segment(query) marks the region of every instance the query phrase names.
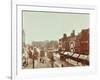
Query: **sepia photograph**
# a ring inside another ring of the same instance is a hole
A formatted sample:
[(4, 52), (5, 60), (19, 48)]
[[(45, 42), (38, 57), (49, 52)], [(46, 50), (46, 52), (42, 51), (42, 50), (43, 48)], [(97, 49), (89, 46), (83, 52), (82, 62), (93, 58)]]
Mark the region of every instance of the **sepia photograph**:
[(54, 68), (73, 67), (78, 67), (89, 66), (90, 64), (90, 60), (89, 55), (91, 54), (89, 51), (90, 47), (89, 46), (89, 36), (90, 38), (89, 30), (90, 24), (89, 26), (90, 19), (89, 21), (90, 17), (89, 13), (82, 13), (66, 12), (62, 12), (44, 11), (37, 11), (27, 10), (23, 10), (22, 13), (22, 58), (22, 69), (26, 69), (49, 68)]

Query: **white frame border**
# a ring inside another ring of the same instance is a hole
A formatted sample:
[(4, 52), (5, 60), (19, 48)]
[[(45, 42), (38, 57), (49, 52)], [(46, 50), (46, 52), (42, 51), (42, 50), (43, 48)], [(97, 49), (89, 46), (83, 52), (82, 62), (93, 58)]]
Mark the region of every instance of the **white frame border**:
[[(22, 21), (19, 19), (18, 18), (18, 12), (21, 11), (21, 9), (19, 10), (18, 6), (19, 7), (27, 6), (29, 7), (33, 6), (34, 7), (38, 7), (42, 8), (40, 7), (46, 8), (59, 9), (57, 8), (66, 9), (71, 9), (75, 10), (75, 9), (77, 10), (78, 9), (80, 13), (81, 9), (83, 13), (84, 9), (86, 11), (90, 11), (87, 13), (92, 14), (92, 19), (89, 20), (93, 20), (89, 22), (91, 22), (90, 25), (92, 27), (90, 31), (90, 39), (92, 39), (91, 43), (90, 41), (91, 46), (89, 46), (93, 49), (92, 51), (96, 53), (96, 30), (95, 26), (96, 28), (96, 8), (91, 6), (86, 6), (88, 7), (84, 6), (86, 7), (81, 6), (77, 5), (79, 6), (73, 5), (74, 6), (70, 5), (64, 5), (60, 4), (54, 5), (50, 4), (46, 5), (48, 4), (39, 4), (41, 5), (37, 4), (29, 5), (19, 4), (15, 5), (17, 4), (13, 4), (12, 15), (12, 69), (11, 71), (12, 79), (15, 80), (18, 75), (21, 78), (21, 77), (25, 77), (26, 79), (31, 78), (36, 78), (45, 76), (50, 77), (55, 77), (55, 75), (57, 76), (61, 75), (59, 76), (63, 76), (67, 75), (66, 77), (70, 76), (71, 75), (77, 75), (75, 76), (84, 75), (95, 74), (97, 72), (96, 67), (97, 63), (96, 65), (96, 59), (97, 55), (96, 54), (92, 54), (92, 59), (90, 59), (92, 63), (93, 61), (92, 65), (89, 66), (91, 67), (81, 67), (81, 70), (79, 67), (75, 67), (75, 69), (72, 69), (70, 66), (68, 69), (64, 68), (63, 67), (60, 71), (58, 68), (54, 68), (56, 69), (55, 72), (53, 69), (50, 68), (49, 70), (51, 71), (47, 72), (49, 73), (49, 75), (45, 74), (43, 75), (42, 73), (46, 72), (44, 71), (46, 70), (48, 71), (48, 68), (46, 69), (40, 69), (42, 70), (37, 69), (33, 71), (36, 73), (38, 73), (34, 76), (32, 77), (31, 75), (29, 78), (28, 74), (25, 74), (26, 71), (24, 71), (24, 76), (22, 71), (22, 75), (21, 73), (20, 76), (18, 72), (17, 74), (17, 70), (19, 70), (15, 67), (19, 67), (15, 64), (19, 63), (17, 61), (18, 54), (17, 56), (18, 49), (17, 46), (18, 46), (17, 42), (18, 36), (17, 38), (18, 33), (17, 32), (18, 26), (21, 26), (18, 24)], [(39, 74), (42, 76), (39, 76), (37, 75), (39, 72), (43, 72), (41, 73)], [(17, 20), (19, 20), (18, 23), (17, 25)], [(84, 69), (85, 69), (84, 71), (80, 71)], [(66, 69), (67, 71), (67, 72), (65, 71)], [(30, 72), (28, 71), (27, 71), (28, 73)], [(58, 71), (57, 73), (56, 70)], [(95, 35), (95, 39), (94, 37)], [(53, 70), (52, 72), (51, 70), (52, 70)], [(74, 70), (74, 74), (73, 72)], [(91, 44), (92, 43), (94, 44)], [(75, 70), (76, 69), (78, 70)]]

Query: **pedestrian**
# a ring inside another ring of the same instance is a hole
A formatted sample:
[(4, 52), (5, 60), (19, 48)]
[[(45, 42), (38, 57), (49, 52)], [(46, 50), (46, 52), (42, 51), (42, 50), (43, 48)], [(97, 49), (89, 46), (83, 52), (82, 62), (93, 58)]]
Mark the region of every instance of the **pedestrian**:
[(45, 62), (45, 52), (43, 48), (42, 49), (40, 52), (40, 62), (43, 63)]
[(52, 52), (51, 63), (52, 69), (54, 66), (54, 57)]
[(63, 63), (61, 66), (62, 67), (64, 67)]

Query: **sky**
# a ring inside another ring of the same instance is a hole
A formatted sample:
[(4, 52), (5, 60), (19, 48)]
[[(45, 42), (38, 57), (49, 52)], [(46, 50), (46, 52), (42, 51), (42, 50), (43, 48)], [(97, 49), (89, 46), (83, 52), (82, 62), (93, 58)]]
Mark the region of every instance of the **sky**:
[(65, 32), (68, 36), (71, 34), (72, 30), (75, 30), (76, 35), (77, 34), (80, 32), (81, 32), (82, 29), (87, 29), (89, 26), (89, 14), (85, 14), (67, 13), (47, 12), (31, 11), (23, 11), (23, 26), (22, 26), (25, 33), (25, 43), (31, 44), (30, 43), (33, 41), (37, 41), (52, 40), (57, 40), (62, 37)]

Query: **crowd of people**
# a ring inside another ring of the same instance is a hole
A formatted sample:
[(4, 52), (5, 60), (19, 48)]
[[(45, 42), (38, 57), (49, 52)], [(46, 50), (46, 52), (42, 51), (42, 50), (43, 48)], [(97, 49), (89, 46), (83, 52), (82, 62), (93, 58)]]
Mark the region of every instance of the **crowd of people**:
[(24, 47), (23, 50), (22, 60), (22, 64), (23, 68), (25, 68), (29, 67), (34, 68), (35, 66), (35, 61), (38, 60), (42, 63), (45, 63), (45, 52), (43, 48), (41, 49), (31, 46), (26, 46), (28, 47)]

